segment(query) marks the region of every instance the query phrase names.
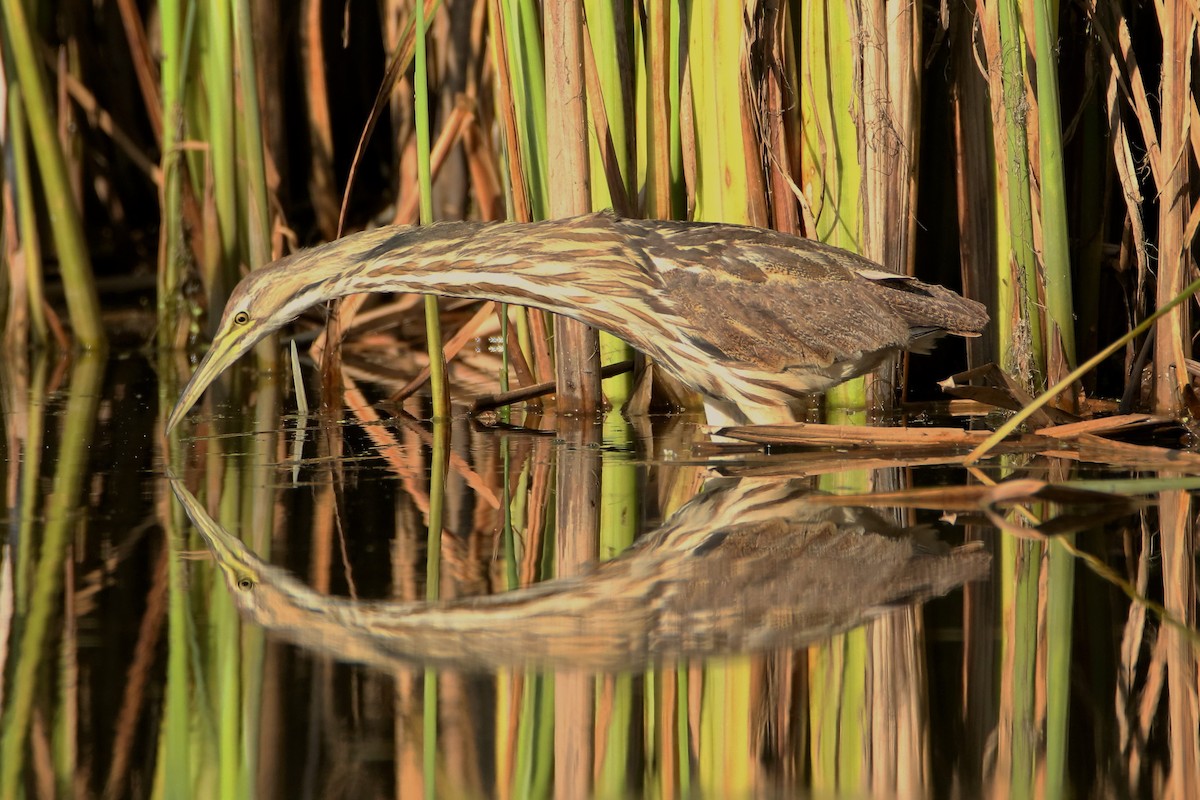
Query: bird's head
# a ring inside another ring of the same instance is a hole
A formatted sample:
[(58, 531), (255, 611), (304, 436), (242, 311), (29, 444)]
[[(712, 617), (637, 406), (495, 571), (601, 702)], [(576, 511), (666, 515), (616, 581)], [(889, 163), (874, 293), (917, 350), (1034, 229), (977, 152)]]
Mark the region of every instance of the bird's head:
[(420, 282), (401, 287), (402, 276), (393, 273), (380, 276), (373, 273), (377, 267), (393, 268), (400, 262), (409, 270), (425, 265), (440, 265), (453, 258), (453, 254), (481, 228), (480, 223), (444, 223), (427, 226), (383, 226), (292, 254), (249, 273), (235, 288), (228, 301), (209, 350), (186, 387), (168, 419), (167, 430), (173, 429), (216, 377), (253, 346), (315, 304), (362, 291), (410, 290)]
[(328, 275), (318, 275), (319, 260), (312, 258), (312, 251), (304, 251), (250, 272), (235, 288), (228, 301), (208, 351), (183, 391), (167, 422), (167, 431), (173, 429), (217, 377), (257, 343), (292, 320), (309, 307), (345, 293), (330, 290), (336, 288)]

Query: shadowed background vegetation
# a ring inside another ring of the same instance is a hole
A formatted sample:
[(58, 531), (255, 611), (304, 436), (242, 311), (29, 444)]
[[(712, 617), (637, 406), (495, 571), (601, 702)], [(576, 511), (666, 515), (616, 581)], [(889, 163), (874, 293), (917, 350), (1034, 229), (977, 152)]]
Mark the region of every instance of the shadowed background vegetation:
[[(1089, 2), (820, 3), (816, 2), (585, 2), (560, 19), (531, 0), (426, 1), (429, 31), (419, 64), (429, 104), (414, 106), (415, 17), (411, 3), (26, 3), (4, 0), (5, 150), (1, 294), (6, 341), (95, 345), (129, 330), (173, 348), (200, 338), (242, 272), (291, 250), (378, 222), (417, 222), (419, 164), (432, 171), (431, 218), (533, 219), (606, 207), (633, 216), (697, 218), (754, 224), (820, 238), (986, 301), (995, 319), (993, 334), (972, 345), (973, 361), (994, 360), (1036, 390), (1138, 323), (1190, 282), (1190, 242), (1200, 218), (1193, 206), (1193, 19), (1187, 5)], [(1185, 304), (1119, 352), (1083, 391), (1172, 411), (1188, 399), (1191, 317)], [(544, 320), (517, 318), (526, 381), (553, 373)], [(336, 340), (354, 323), (357, 301), (342, 310)], [(608, 342), (605, 359), (624, 358), (620, 343)], [(153, 319), (130, 320), (130, 307), (153, 311)], [(607, 392), (619, 401), (629, 389), (611, 381)], [(564, 85), (580, 103), (555, 100)]]
[[(0, 793), (209, 796), (391, 794), (728, 796), (789, 790), (1014, 796), (1199, 794), (1194, 518), (1189, 494), (1164, 482), (1155, 506), (1112, 526), (1044, 541), (1020, 529), (1057, 512), (1048, 500), (1006, 517), (1004, 534), (971, 518), (960, 538), (982, 540), (996, 576), (931, 614), (911, 605), (813, 646), (594, 677), (577, 670), (368, 670), (300, 656), (241, 622), (216, 568), (189, 560), (203, 548), (160, 476), (167, 466), (263, 559), (285, 564), (319, 593), (429, 601), (523, 587), (611, 557), (698, 492), (705, 478), (690, 437), (611, 414), (602, 427), (512, 416), (569, 444), (551, 452), (544, 434), (483, 435), (463, 421), (385, 426), (355, 380), (377, 382), (416, 417), (445, 416), (443, 405), (412, 399), (415, 375), (440, 375), (424, 351), (444, 351), (453, 396), (558, 380), (563, 411), (595, 401), (590, 334), (532, 312), (405, 298), (349, 298), (296, 324), (298, 350), (322, 365), (324, 395), (347, 421), (310, 432), (304, 409), (285, 441), (279, 347), (258, 348), (259, 378), (169, 446), (149, 407), (168, 408), (231, 289), (243, 272), (303, 246), (376, 224), (462, 218), (531, 220), (611, 207), (624, 215), (749, 223), (822, 239), (988, 303), (993, 330), (969, 344), (970, 363), (999, 362), (1019, 392), (1037, 393), (1115, 341), (1115, 352), (1054, 402), (1076, 413), (1138, 408), (1194, 418), (1191, 300), (1143, 327), (1192, 283), (1200, 126), (1194, 70), (1199, 21), (1188, 2), (686, 0), (448, 0), (361, 2), (0, 0), (3, 100), (0, 109), (0, 318), (4, 332), (4, 519), (10, 526), (0, 584)], [(889, 368), (836, 393), (827, 418), (857, 423), (904, 391), (919, 399), (965, 358), (944, 342), (936, 357)], [(880, 491), (948, 480), (894, 466), (846, 473), (843, 455), (822, 463), (749, 459), (765, 476), (800, 475), (830, 491)], [(603, 394), (636, 410), (689, 399), (666, 380), (608, 379)], [(990, 464), (990, 478), (1075, 478), (1070, 459), (1043, 455)], [(102, 349), (106, 343), (155, 346), (153, 358), (105, 362), (86, 352), (54, 365), (45, 350)], [(1178, 451), (1160, 449), (1153, 468), (1195, 469)], [(599, 346), (605, 363), (631, 357), (618, 341)], [(312, 771), (279, 769), (302, 754)]]

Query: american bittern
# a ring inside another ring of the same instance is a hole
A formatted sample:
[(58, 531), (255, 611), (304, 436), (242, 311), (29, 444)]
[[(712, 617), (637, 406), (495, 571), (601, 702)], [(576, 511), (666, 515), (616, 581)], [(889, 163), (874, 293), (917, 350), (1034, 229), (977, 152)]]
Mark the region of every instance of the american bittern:
[(418, 227), (380, 227), (294, 254), (248, 274), (232, 292), (210, 349), (180, 397), (167, 425), (173, 428), (215, 378), (257, 342), (317, 303), (360, 292), (416, 292), (517, 303), (565, 315), (616, 335), (655, 360), (662, 368), (703, 396), (710, 424), (791, 422), (791, 405), (804, 396), (866, 372), (890, 353), (942, 333), (977, 334), (989, 319), (982, 305), (941, 287), (891, 274), (869, 260), (834, 247), (771, 231), (735, 225), (626, 219), (605, 213), (531, 224), (450, 222)]
[(940, 595), (987, 572), (990, 556), (977, 546), (951, 548), (931, 540), (927, 532), (904, 531), (869, 509), (822, 506), (812, 502), (813, 493), (799, 482), (724, 479), (714, 482), (626, 552), (583, 573), (499, 594), (436, 603), (360, 601), (320, 594), (277, 567), (265, 563), (239, 539), (221, 528), (178, 480), (172, 478), (172, 489), (210, 548), (238, 607), (254, 622), (294, 642), (348, 660), (394, 669), (399, 661), (451, 662), (473, 666), (568, 664), (606, 670), (633, 669), (663, 659), (796, 647), (850, 628), (904, 604)]

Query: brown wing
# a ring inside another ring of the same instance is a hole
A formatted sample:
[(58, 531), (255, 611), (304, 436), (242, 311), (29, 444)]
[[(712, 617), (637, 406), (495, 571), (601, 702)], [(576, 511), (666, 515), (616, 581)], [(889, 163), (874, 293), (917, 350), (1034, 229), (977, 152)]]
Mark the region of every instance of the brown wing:
[(773, 231), (727, 224), (615, 219), (614, 224), (640, 246), (682, 314), (717, 349), (732, 357), (777, 371), (829, 364), (908, 345), (913, 331), (944, 330), (963, 334), (982, 330), (988, 319), (982, 306), (943, 288), (892, 275), (870, 260), (841, 249)]
[(751, 363), (778, 373), (792, 368), (827, 367), (835, 362), (859, 358), (863, 353), (903, 346), (908, 342), (909, 325), (869, 296), (864, 296), (857, 282), (847, 281), (816, 282), (772, 277), (760, 283), (735, 282), (718, 275), (676, 269), (665, 274), (662, 279), (677, 313), (692, 325), (695, 337), (711, 343), (713, 355)]

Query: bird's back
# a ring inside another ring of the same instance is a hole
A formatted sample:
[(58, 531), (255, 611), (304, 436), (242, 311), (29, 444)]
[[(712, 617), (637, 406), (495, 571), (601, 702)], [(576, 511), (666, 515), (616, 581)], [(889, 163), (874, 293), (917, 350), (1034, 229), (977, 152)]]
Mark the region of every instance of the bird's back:
[(935, 331), (969, 334), (980, 332), (988, 320), (983, 306), (943, 288), (885, 272), (878, 264), (848, 251), (774, 231), (736, 225), (613, 218), (613, 225), (644, 252), (668, 291), (664, 293), (682, 317), (692, 323), (713, 356), (749, 363), (777, 373), (815, 371), (818, 384), (826, 377), (836, 381), (863, 370), (848, 363), (863, 358), (862, 369), (870, 368), (873, 355), (908, 346), (916, 336)]

